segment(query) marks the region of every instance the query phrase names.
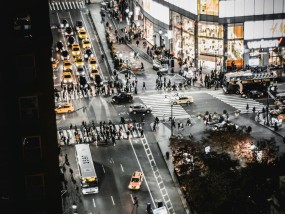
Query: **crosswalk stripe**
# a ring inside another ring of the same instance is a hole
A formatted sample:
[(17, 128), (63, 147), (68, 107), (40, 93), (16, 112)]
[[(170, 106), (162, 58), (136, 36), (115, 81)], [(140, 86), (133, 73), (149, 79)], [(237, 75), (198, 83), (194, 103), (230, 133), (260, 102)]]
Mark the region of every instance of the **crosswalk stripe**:
[[(62, 135), (60, 133), (60, 131), (57, 131), (58, 141), (60, 145), (64, 145), (64, 143), (61, 139), (61, 136), (65, 136), (66, 141), (69, 137), (69, 144), (76, 144), (75, 133), (75, 129), (68, 129), (66, 130), (62, 130)], [(122, 128), (122, 139), (126, 140), (127, 139), (127, 135), (126, 132), (128, 129), (128, 124), (117, 124), (114, 126), (117, 133), (120, 129), (121, 126)], [(133, 126), (137, 128), (133, 131), (130, 131), (130, 133), (129, 137), (132, 138), (138, 138), (140, 137), (140, 133), (138, 129), (139, 125), (139, 123), (134, 123), (136, 124), (131, 123), (131, 126)], [(87, 136), (87, 134), (84, 130), (84, 134), (81, 130), (82, 129), (77, 129), (77, 131), (79, 138), (83, 139), (87, 139), (87, 142), (92, 142), (92, 136)], [(94, 130), (93, 131), (93, 127), (91, 131), (96, 139), (97, 135), (99, 135), (102, 140), (102, 136), (100, 133), (100, 126), (96, 126)], [(103, 141), (105, 139), (104, 137)]]
[(76, 0), (72, 1), (56, 2), (51, 2), (49, 3), (49, 7), (51, 11), (54, 10), (65, 10), (78, 9), (85, 8), (85, 5), (83, 1), (74, 1)]
[[(241, 111), (241, 113), (245, 113), (252, 112), (253, 107), (255, 107), (255, 111), (262, 111), (263, 108), (265, 108), (265, 105), (253, 99), (247, 98), (247, 99), (239, 97), (229, 95), (225, 95), (223, 92), (219, 91), (212, 91), (210, 92), (206, 92), (209, 94), (227, 104)], [(250, 110), (246, 110), (246, 107), (248, 103), (249, 109)]]
[[(171, 109), (172, 107), (172, 116), (178, 119), (188, 118), (190, 116), (189, 115), (184, 109), (181, 105), (174, 105), (171, 107), (171, 105), (168, 99), (165, 98), (165, 95), (161, 94), (152, 94), (154, 95), (142, 96), (138, 96), (146, 105), (150, 105), (152, 108), (152, 114), (160, 119), (164, 118), (163, 117), (167, 118), (171, 116)], [(173, 96), (175, 93), (171, 94), (167, 94), (167, 96)]]

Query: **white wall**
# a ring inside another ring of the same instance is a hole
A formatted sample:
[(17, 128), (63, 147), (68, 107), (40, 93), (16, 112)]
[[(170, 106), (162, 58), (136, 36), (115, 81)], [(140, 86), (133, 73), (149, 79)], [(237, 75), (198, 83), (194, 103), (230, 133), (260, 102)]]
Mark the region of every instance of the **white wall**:
[(266, 38), (275, 38), (284, 37), (285, 35), (285, 19), (278, 19), (280, 20), (275, 20), (257, 21), (253, 21), (245, 22), (244, 25), (244, 40), (248, 40)]
[(171, 4), (181, 8), (192, 13), (193, 14), (197, 15), (198, 9), (197, 11), (198, 7), (197, 1), (199, 0), (163, 0), (170, 3), (171, 3)]
[(169, 13), (169, 8), (156, 2), (152, 0), (144, 0), (142, 5), (144, 10), (148, 13), (154, 18), (168, 25), (169, 25), (169, 18), (170, 20)]
[(219, 4), (219, 16), (220, 18), (231, 17), (248, 16), (259, 15), (268, 14), (285, 13), (285, 0), (221, 0)]

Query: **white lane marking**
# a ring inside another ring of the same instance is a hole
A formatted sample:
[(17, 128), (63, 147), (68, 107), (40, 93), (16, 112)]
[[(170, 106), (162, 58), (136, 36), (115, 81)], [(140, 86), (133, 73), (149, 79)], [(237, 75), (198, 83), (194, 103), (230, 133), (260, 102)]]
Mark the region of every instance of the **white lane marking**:
[(95, 201), (93, 197), (92, 202), (93, 200), (93, 206), (96, 207)]
[(102, 167), (103, 171), (105, 174), (105, 170), (103, 164)]
[[(159, 170), (157, 166), (154, 158), (152, 154), (151, 150), (149, 146), (149, 144), (145, 136), (144, 134), (144, 137), (140, 139), (147, 156), (148, 159), (152, 170), (157, 183), (160, 190), (161, 194), (163, 197), (164, 203), (166, 206), (168, 210), (173, 209), (174, 213), (175, 213), (173, 206), (171, 202), (170, 200), (168, 204), (166, 204), (165, 196), (167, 196), (169, 199), (168, 193), (166, 189), (162, 178), (159, 172)], [(154, 172), (154, 165), (156, 169)], [(142, 141), (145, 140), (145, 143)], [(163, 187), (160, 186), (162, 185)], [(151, 155), (151, 159), (150, 157)]]
[(134, 202), (134, 200), (132, 194), (130, 194), (130, 195), (132, 202), (133, 204)]
[(114, 206), (115, 204), (113, 197), (111, 195), (111, 199)]
[[(143, 174), (144, 174), (144, 173), (139, 160), (137, 156), (136, 152), (133, 146), (132, 140), (130, 138), (129, 141), (133, 150), (135, 156), (138, 163), (140, 169)], [(153, 204), (156, 209), (156, 205), (151, 192), (147, 181), (146, 177), (144, 177), (145, 182), (151, 198)]]
[(122, 172), (124, 172), (124, 168), (123, 168), (122, 164), (120, 164)]

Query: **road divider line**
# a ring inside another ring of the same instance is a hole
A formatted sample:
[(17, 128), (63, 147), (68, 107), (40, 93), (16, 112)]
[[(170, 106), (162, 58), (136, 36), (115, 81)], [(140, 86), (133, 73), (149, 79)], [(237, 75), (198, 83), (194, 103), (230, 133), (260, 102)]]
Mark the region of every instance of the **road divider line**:
[[(141, 165), (135, 150), (133, 146), (132, 140), (130, 138), (129, 141), (133, 150), (135, 156), (138, 163), (140, 169), (143, 174), (144, 175), (144, 173)], [(156, 209), (156, 205), (151, 192), (147, 181), (146, 177), (144, 176), (144, 179), (149, 193), (153, 204)]]
[(95, 207), (96, 207), (95, 201), (93, 197), (92, 199), (94, 208)]
[(124, 172), (124, 168), (123, 168), (122, 164), (120, 164), (122, 172)]
[(115, 204), (113, 197), (111, 195), (111, 199), (114, 206)]

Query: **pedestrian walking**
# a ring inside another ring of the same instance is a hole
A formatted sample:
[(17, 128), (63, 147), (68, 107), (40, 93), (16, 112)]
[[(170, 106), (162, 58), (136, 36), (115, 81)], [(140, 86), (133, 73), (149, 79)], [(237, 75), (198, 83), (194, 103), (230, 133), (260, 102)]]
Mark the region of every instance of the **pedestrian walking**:
[(144, 133), (143, 129), (141, 129), (140, 134), (141, 134), (141, 138), (144, 137)]
[(142, 90), (146, 90), (146, 86), (144, 81), (143, 83)]
[(136, 42), (137, 48), (139, 44), (139, 40), (137, 40)]
[(134, 202), (133, 205), (138, 207), (138, 198), (136, 196), (133, 198)]
[(127, 139), (129, 139), (130, 133), (130, 131), (128, 130), (126, 131)]
[(186, 126), (191, 126), (191, 122), (190, 118), (188, 118), (186, 124)]
[(70, 174), (73, 174), (73, 171), (70, 167), (69, 172), (70, 170)]
[(156, 131), (156, 123), (154, 123), (153, 126), (153, 131)]
[(247, 102), (246, 109), (248, 113), (249, 110), (249, 106)]

